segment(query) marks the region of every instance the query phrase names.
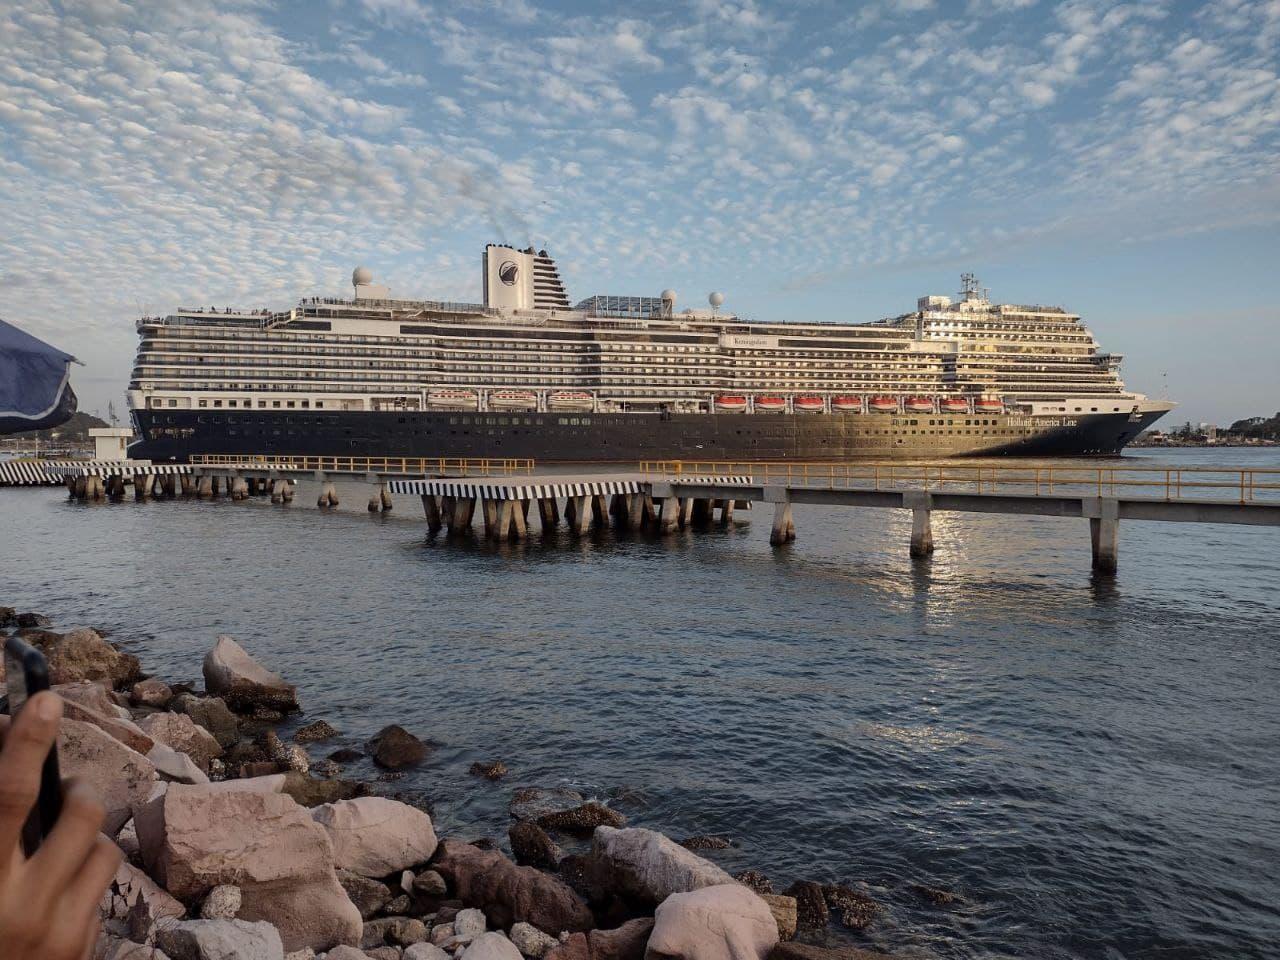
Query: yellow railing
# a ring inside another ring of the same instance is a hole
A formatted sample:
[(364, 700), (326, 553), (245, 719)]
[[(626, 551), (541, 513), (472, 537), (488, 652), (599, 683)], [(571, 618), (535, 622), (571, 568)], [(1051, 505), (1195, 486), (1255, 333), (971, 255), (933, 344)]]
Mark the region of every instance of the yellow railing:
[(804, 486), (832, 489), (894, 489), (957, 490), (994, 493), (1009, 490), (1041, 496), (1080, 494), (1083, 488), (1098, 496), (1128, 495), (1161, 498), (1167, 500), (1228, 499), (1240, 502), (1280, 502), (1280, 468), (1259, 467), (1081, 466), (1018, 464), (970, 464), (954, 461), (929, 462), (871, 461), (848, 463), (817, 462), (641, 461), (640, 470), (647, 477), (689, 480), (745, 474), (761, 485)]
[(469, 476), (506, 476), (531, 474), (536, 461), (525, 458), (495, 458), (335, 457), (271, 455), (191, 455), (189, 463), (199, 466), (217, 466), (242, 469), (261, 469), (291, 471), (325, 471), (337, 473), (368, 473), (416, 476), (435, 474)]

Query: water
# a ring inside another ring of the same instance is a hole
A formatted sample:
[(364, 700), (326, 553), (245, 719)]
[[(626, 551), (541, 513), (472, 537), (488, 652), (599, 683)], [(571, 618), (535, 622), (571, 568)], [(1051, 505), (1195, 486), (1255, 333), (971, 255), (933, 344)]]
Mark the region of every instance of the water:
[[(52, 613), (60, 625), (101, 625), (166, 680), (194, 679), (215, 634), (227, 631), (300, 686), (308, 717), (326, 717), (354, 744), (393, 721), (442, 744), (426, 767), (391, 788), (428, 797), (443, 833), (504, 839), (512, 786), (568, 784), (615, 800), (634, 822), (681, 835), (726, 833), (736, 846), (709, 855), (731, 871), (759, 868), (781, 888), (800, 878), (865, 883), (885, 910), (854, 943), (912, 956), (967, 957), (1229, 958), (1274, 956), (1280, 937), (1280, 723), (1276, 577), (1280, 530), (1123, 521), (1118, 578), (1091, 578), (1087, 526), (1082, 520), (935, 514), (936, 557), (915, 566), (907, 559), (908, 517), (898, 511), (796, 508), (798, 542), (786, 552), (769, 549), (766, 510), (731, 529), (654, 541), (616, 536), (502, 547), (427, 542), (419, 508), (404, 497), (389, 517), (365, 514), (366, 490), (347, 486), (342, 513), (320, 516), (305, 485), (291, 508), (253, 502), (81, 505), (52, 489), (0, 491), (0, 602)], [(1142, 451), (1152, 461), (1280, 464), (1280, 450)], [(473, 760), (505, 758), (513, 773), (500, 785), (467, 776)], [(964, 905), (934, 908), (910, 890), (918, 882), (961, 893)]]

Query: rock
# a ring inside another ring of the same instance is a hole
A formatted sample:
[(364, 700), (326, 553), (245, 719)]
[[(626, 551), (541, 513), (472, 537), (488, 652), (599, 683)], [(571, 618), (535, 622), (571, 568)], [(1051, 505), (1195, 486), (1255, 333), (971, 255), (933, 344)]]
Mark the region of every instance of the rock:
[(915, 894), (935, 906), (949, 906), (966, 902), (962, 896), (951, 891), (918, 883), (912, 883), (908, 888)]
[(797, 903), (797, 926), (802, 929), (822, 929), (829, 923), (829, 912), (822, 886), (814, 881), (797, 881), (784, 894), (793, 897)]
[(263, 737), (263, 746), (268, 758), (283, 765), (287, 769), (294, 770), (304, 774), (310, 770), (310, 761), (304, 749), (296, 744), (284, 744), (274, 731), (268, 730)]
[(795, 898), (788, 896), (757, 892), (769, 907), (773, 915), (778, 928), (779, 938), (784, 941), (793, 939), (797, 931), (797, 902)]
[(240, 740), (239, 721), (221, 697), (199, 697), (189, 693), (175, 695), (171, 707), (176, 711), (187, 715), (197, 724), (209, 731), (224, 749), (228, 750)]
[[(48, 627), (51, 623), (50, 617), (32, 612), (13, 613), (13, 622), (19, 628), (27, 629)], [(13, 608), (5, 608), (11, 610)]]
[(287, 683), (277, 674), (267, 669), (252, 657), (231, 637), (224, 635), (218, 637), (213, 649), (205, 656), (203, 671), (206, 691), (225, 700), (229, 707), (243, 711), (262, 707), (276, 711), (288, 711), (299, 709), (295, 686)]
[(402, 954), (401, 948), (390, 945), (380, 947), (376, 947), (371, 949), (366, 952), (366, 956), (371, 960), (401, 960)]
[(326, 960), (369, 960), (368, 954), (359, 949), (346, 945), (340, 945), (327, 952), (326, 956)]
[(538, 867), (554, 869), (564, 854), (561, 850), (537, 823), (527, 820), (518, 820), (511, 825), (508, 835), (513, 855), (518, 863)]
[(448, 922), (433, 927), (430, 934), (430, 942), (434, 945), (439, 945), (453, 940), (454, 936), (454, 930), (452, 922)]
[(662, 834), (642, 828), (617, 829), (607, 826), (596, 828), (593, 838), (592, 857), (603, 869), (605, 885), (613, 892), (653, 904), (661, 903), (674, 893), (684, 893), (704, 887), (734, 884), (733, 878), (715, 865), (680, 846)]
[(509, 935), (512, 943), (517, 947), (521, 954), (534, 960), (540, 960), (554, 947), (560, 943), (558, 939), (547, 934), (527, 923), (520, 922), (512, 925)]
[(321, 718), (299, 728), (294, 735), (294, 741), (300, 744), (316, 742), (336, 736), (338, 731)]
[(401, 917), (389, 928), (388, 935), (392, 942), (402, 946), (406, 946), (427, 940), (428, 935), (427, 926), (420, 920), (415, 918)]
[(434, 944), (424, 942), (414, 944), (406, 947), (402, 955), (402, 960), (450, 960), (450, 955)]
[(444, 879), (436, 870), (426, 870), (416, 876), (413, 881), (411, 891), (414, 895), (425, 898), (434, 898), (443, 897), (448, 890)]
[(179, 899), (197, 899), (222, 883), (239, 885), (243, 901), (238, 916), (248, 921), (267, 920), (278, 928), (284, 945), (292, 951), (307, 946), (321, 951), (337, 944), (358, 942), (361, 928), (359, 912), (339, 884), (334, 869), (332, 846), (325, 831), (290, 797), (257, 789), (235, 789), (236, 782), (191, 786), (173, 783), (159, 797), (135, 808), (135, 819), (143, 860), (150, 873)]
[(401, 872), (399, 880), (400, 889), (406, 894), (412, 891), (415, 875), (411, 870), (406, 869)]
[(686, 893), (673, 893), (656, 908), (654, 928), (647, 946), (647, 953), (690, 960), (764, 960), (778, 941), (777, 924), (768, 906), (758, 895), (732, 880), (729, 884), (702, 887)]
[(367, 744), (375, 763), (386, 769), (399, 770), (414, 766), (420, 763), (426, 758), (428, 751), (427, 745), (398, 725), (390, 725), (379, 731)]
[(626, 822), (625, 816), (597, 801), (592, 800), (573, 808), (547, 813), (537, 818), (537, 824), (547, 830), (557, 830), (580, 835), (590, 834), (598, 826), (623, 827)]
[(764, 874), (756, 870), (747, 870), (735, 876), (736, 880), (759, 894), (773, 894), (772, 884)]
[(240, 889), (236, 886), (224, 884), (213, 888), (206, 897), (201, 907), (200, 913), (201, 919), (235, 919), (241, 906), (242, 898)]
[(391, 890), (387, 885), (352, 872), (340, 869), (337, 873), (338, 880), (350, 899), (355, 904), (364, 920), (374, 917), (391, 899)]
[(223, 750), (217, 740), (209, 731), (198, 725), (188, 715), (181, 713), (160, 712), (148, 715), (140, 720), (139, 725), (147, 735), (171, 748), (189, 756), (200, 769), (207, 774), (211, 759), (222, 756)]
[(209, 777), (187, 754), (177, 751), (162, 743), (155, 743), (146, 756), (153, 764), (162, 780), (190, 784), (209, 783)]
[(285, 954), (284, 960), (315, 960), (316, 956), (315, 951), (309, 948), (304, 948), (301, 950), (295, 951)]
[(313, 777), (318, 777), (324, 779), (337, 779), (341, 771), (340, 765), (333, 761), (328, 759), (324, 759), (312, 764), (310, 771)]
[(338, 763), (349, 763), (361, 759), (364, 755), (361, 751), (350, 748), (340, 748), (329, 755), (327, 759), (331, 760)]
[(80, 628), (61, 635), (45, 632), (41, 634), (41, 642), (35, 642), (47, 658), (51, 683), (56, 685), (84, 681), (103, 681), (112, 687), (133, 682), (140, 677), (140, 664), (137, 658), (117, 650), (92, 629)]
[(462, 954), (462, 960), (521, 960), (521, 954), (514, 944), (507, 938), (500, 933), (490, 932), (482, 935), (472, 942)]
[(507, 927), (518, 921), (528, 922), (548, 933), (585, 930), (593, 926), (593, 917), (585, 902), (564, 882), (530, 867), (518, 866), (497, 851), (487, 851), (453, 841), (441, 842), (434, 867), (449, 883), (456, 894), (464, 903), (482, 908), (494, 926)]
[(893, 960), (889, 955), (848, 946), (825, 947), (797, 942), (783, 942), (774, 947), (766, 960)]
[(357, 781), (336, 778), (332, 779), (318, 779), (290, 769), (284, 775), (284, 784), (282, 791), (293, 797), (302, 806), (313, 807), (363, 796), (368, 793), (368, 787)]
[(362, 797), (321, 805), (312, 811), (313, 819), (326, 830), (332, 842), (337, 866), (368, 877), (381, 877), (428, 861), (436, 851), (437, 841), (430, 817), (422, 811), (407, 804), (381, 797)]
[(822, 889), (828, 907), (839, 912), (843, 925), (855, 930), (863, 930), (871, 924), (880, 910), (878, 903), (868, 895), (843, 885), (824, 885)]
[(124, 854), (127, 860), (136, 865), (141, 863), (138, 842), (135, 827), (131, 819), (118, 831), (115, 837), (115, 842)]
[(10, 607), (0, 606), (0, 628), (9, 628), (17, 625), (17, 613), (14, 607)]
[(145, 944), (105, 934), (100, 935), (90, 955), (90, 960), (171, 960), (164, 952)]
[[(109, 703), (106, 713), (99, 712), (73, 700), (69, 700), (64, 697), (64, 717), (70, 719), (92, 724), (138, 753), (146, 755), (154, 745), (154, 740), (133, 722), (116, 716), (114, 705)], [(100, 689), (97, 684), (85, 684), (88, 686)]]
[(471, 908), (459, 911), (453, 919), (454, 936), (464, 943), (468, 943), (485, 932), (487, 928), (487, 922), (483, 910)]
[(391, 915), (407, 915), (413, 906), (410, 897), (402, 894), (387, 902), (383, 909), (386, 914)]
[(508, 771), (506, 764), (500, 760), (488, 762), (474, 762), (469, 769), (469, 774), (495, 781), (507, 776)]
[(158, 679), (151, 678), (134, 683), (129, 693), (130, 702), (135, 705), (162, 709), (168, 706), (174, 695), (169, 685)]
[(680, 841), (680, 845), (691, 850), (714, 849), (729, 849), (732, 845), (730, 840), (722, 836), (708, 835), (696, 835)]
[(579, 806), (585, 802), (584, 796), (576, 791), (565, 788), (524, 787), (514, 791), (509, 808), (511, 818), (520, 821), (535, 821), (548, 814), (564, 811)]
[(184, 906), (138, 869), (127, 862), (122, 862), (103, 896), (102, 911), (104, 915), (124, 919), (132, 912), (137, 911), (136, 930), (138, 941), (145, 942), (150, 938), (152, 926), (160, 922), (166, 922), (182, 918), (186, 912)]
[(653, 918), (644, 917), (632, 920), (615, 929), (605, 930), (592, 930), (586, 933), (575, 933), (564, 939), (544, 956), (543, 960), (644, 960), (647, 943), (654, 926)]
[(131, 815), (132, 806), (145, 800), (151, 792), (156, 773), (154, 765), (144, 756), (92, 724), (64, 718), (61, 722), (58, 740), (59, 760), (63, 777), (77, 777), (91, 786), (107, 810), (102, 830), (109, 835), (117, 833)]
[(284, 952), (280, 935), (270, 923), (216, 919), (182, 921), (159, 928), (157, 935), (157, 945), (175, 960), (283, 960)]
[(75, 704), (87, 708), (97, 714), (111, 718), (118, 718), (116, 705), (111, 695), (110, 683), (105, 681), (83, 680), (56, 684), (52, 686), (53, 691), (59, 695), (67, 705)]
[(402, 918), (390, 917), (385, 917), (366, 921), (363, 925), (360, 945), (363, 950), (383, 945), (388, 941), (393, 926)]

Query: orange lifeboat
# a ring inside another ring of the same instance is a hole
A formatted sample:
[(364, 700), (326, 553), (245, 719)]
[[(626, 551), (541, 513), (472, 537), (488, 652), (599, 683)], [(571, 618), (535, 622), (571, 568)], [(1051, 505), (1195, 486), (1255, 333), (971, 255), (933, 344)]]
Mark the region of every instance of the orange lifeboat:
[(426, 400), (428, 408), (451, 410), (473, 411), (478, 409), (478, 394), (471, 390), (451, 388), (440, 388), (428, 391)]
[(934, 408), (932, 399), (928, 397), (914, 396), (906, 399), (904, 404), (906, 411), (916, 413), (932, 413)]
[(741, 413), (746, 411), (748, 402), (746, 395), (732, 394), (725, 394), (714, 397), (714, 407), (716, 412), (725, 413)]
[(559, 411), (574, 411), (587, 412), (594, 409), (594, 397), (591, 393), (583, 391), (556, 391), (549, 395), (547, 401), (548, 409)]
[(492, 392), (489, 396), (489, 408), (493, 410), (506, 410), (527, 411), (537, 409), (537, 396), (533, 391), (517, 390), (499, 390)]
[(822, 397), (813, 395), (802, 395), (796, 397), (793, 402), (794, 409), (798, 412), (823, 412), (825, 404)]
[(785, 411), (786, 405), (786, 401), (785, 397), (774, 395), (760, 395), (755, 398), (754, 407), (757, 412), (769, 412), (773, 413)]
[(998, 399), (983, 398), (974, 401), (974, 410), (976, 413), (991, 414), (999, 414), (1004, 412), (1004, 405), (1002, 401)]
[(940, 400), (940, 407), (943, 413), (965, 413), (969, 411), (968, 403), (965, 399), (956, 397), (947, 397)]
[(868, 405), (871, 411), (877, 413), (898, 413), (898, 398), (891, 396), (875, 396), (870, 399)]
[(862, 398), (854, 395), (839, 395), (833, 397), (831, 401), (831, 405), (833, 412), (842, 413), (857, 413), (862, 411)]

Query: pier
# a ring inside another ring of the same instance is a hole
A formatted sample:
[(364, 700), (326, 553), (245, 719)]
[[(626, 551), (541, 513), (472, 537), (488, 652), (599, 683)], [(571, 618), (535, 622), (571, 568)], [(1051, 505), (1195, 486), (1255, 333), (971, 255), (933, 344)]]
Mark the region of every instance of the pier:
[(910, 557), (924, 559), (936, 550), (931, 515), (940, 511), (1071, 518), (1089, 522), (1092, 567), (1107, 574), (1117, 571), (1122, 520), (1280, 526), (1280, 468), (1127, 466), (1043, 466), (989, 462), (773, 463), (646, 461), (629, 471), (563, 473), (539, 469), (528, 459), (200, 456), (184, 466), (125, 460), (47, 462), (32, 476), (59, 476), (73, 497), (85, 500), (120, 500), (131, 485), (135, 499), (184, 496), (199, 499), (266, 497), (277, 503), (290, 503), (300, 479), (319, 483), (318, 509), (338, 506), (337, 480), (366, 482), (370, 513), (391, 511), (396, 495), (420, 499), (430, 535), (472, 536), (478, 518), (489, 540), (522, 541), (532, 536), (534, 515), (542, 536), (565, 526), (574, 538), (606, 526), (665, 537), (679, 530), (726, 526), (755, 505), (772, 508), (770, 544), (780, 549), (798, 539), (794, 506), (896, 509), (911, 511)]

